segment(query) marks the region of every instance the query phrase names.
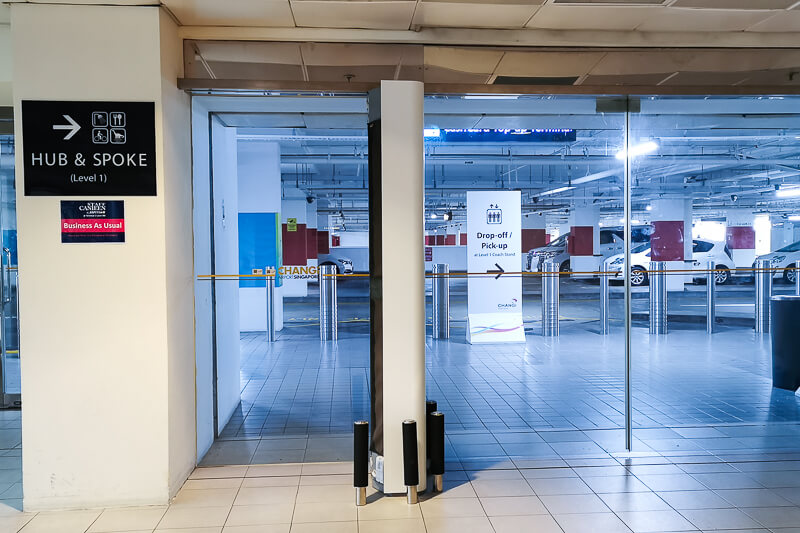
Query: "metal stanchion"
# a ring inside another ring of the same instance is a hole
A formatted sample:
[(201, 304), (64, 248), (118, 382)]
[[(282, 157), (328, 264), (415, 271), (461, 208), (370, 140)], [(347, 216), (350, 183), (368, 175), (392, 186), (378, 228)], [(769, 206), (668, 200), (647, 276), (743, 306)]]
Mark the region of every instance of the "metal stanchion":
[(707, 333), (713, 333), (715, 329), (716, 319), (715, 307), (716, 293), (715, 295), (716, 288), (715, 271), (716, 265), (714, 261), (708, 261), (706, 268), (707, 269), (706, 276), (706, 300), (707, 322)]
[(275, 322), (275, 283), (276, 271), (273, 267), (268, 267), (264, 270), (266, 277), (266, 328), (265, 326), (267, 341), (272, 342), (276, 341)]
[(450, 335), (449, 312), (449, 264), (433, 264), (432, 291), (432, 315), (433, 313), (432, 336), (433, 339), (448, 339)]
[(761, 333), (765, 333), (770, 331), (770, 300), (772, 289), (772, 281), (773, 273), (771, 269), (771, 261), (762, 259), (755, 262), (755, 331)]
[(366, 505), (366, 490), (368, 485), (369, 455), (369, 426), (367, 421), (358, 421), (354, 423), (354, 481), (356, 505), (361, 506)]
[(794, 265), (795, 271), (795, 295), (800, 296), (800, 261), (796, 261)]
[(542, 336), (559, 336), (559, 265), (551, 261), (546, 261), (543, 266), (542, 287)]
[(600, 319), (601, 333), (605, 335), (609, 333), (609, 271), (607, 263), (605, 261), (601, 263), (600, 286)]
[(404, 478), (404, 482), (407, 492), (407, 504), (414, 504), (418, 503), (418, 497), (417, 488), (419, 484), (419, 470), (418, 459), (417, 436), (416, 421), (412, 420), (404, 420), (402, 426), (403, 458)]
[(336, 265), (324, 265), (319, 268), (320, 314), (320, 341), (335, 341), (338, 337), (338, 313)]
[(650, 334), (667, 334), (667, 316), (668, 311), (667, 304), (667, 291), (666, 262), (662, 261), (655, 261), (650, 262), (649, 283), (649, 305), (650, 317), (649, 328)]
[(431, 455), (431, 463), (430, 472), (434, 478), (434, 490), (438, 492), (443, 491), (443, 475), (445, 471), (445, 440), (444, 417), (443, 413), (437, 411), (431, 414), (428, 420), (427, 432), (429, 436)]

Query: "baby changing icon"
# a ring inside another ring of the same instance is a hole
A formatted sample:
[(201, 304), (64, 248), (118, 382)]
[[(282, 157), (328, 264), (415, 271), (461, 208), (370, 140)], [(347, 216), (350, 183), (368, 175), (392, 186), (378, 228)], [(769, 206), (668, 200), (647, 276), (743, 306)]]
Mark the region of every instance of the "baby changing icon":
[(502, 224), (502, 210), (497, 207), (496, 205), (492, 205), (486, 212), (486, 217), (487, 224)]

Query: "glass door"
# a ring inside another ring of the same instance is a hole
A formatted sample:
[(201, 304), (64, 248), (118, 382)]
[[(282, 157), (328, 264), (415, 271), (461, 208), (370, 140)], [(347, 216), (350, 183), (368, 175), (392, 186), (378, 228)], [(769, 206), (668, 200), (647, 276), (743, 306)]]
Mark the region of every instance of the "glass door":
[(16, 196), (14, 166), (14, 135), (0, 135), (0, 243), (1, 247), (0, 254), (0, 408), (20, 407), (21, 403), (19, 327), (17, 248), (16, 209)]

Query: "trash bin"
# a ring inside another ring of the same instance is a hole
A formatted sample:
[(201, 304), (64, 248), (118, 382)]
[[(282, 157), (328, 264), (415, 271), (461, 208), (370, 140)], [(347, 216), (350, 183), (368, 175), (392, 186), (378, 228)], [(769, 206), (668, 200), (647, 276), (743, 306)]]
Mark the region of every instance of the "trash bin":
[(797, 329), (800, 322), (800, 296), (781, 295), (771, 297), (771, 318), (772, 326), (771, 330), (772, 350), (773, 387), (794, 391), (800, 387), (800, 344), (797, 340)]

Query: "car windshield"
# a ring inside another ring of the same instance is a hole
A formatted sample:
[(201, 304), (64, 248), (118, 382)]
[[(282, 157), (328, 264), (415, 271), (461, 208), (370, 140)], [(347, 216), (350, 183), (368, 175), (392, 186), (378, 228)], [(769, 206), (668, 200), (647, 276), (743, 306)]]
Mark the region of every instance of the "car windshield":
[(791, 244), (776, 251), (783, 252), (793, 252), (800, 251), (800, 241)]
[(570, 234), (566, 233), (548, 244), (547, 243), (547, 247), (559, 247), (565, 245), (567, 237)]
[(645, 242), (637, 245), (631, 248), (631, 253), (638, 253), (643, 252), (648, 249), (650, 248), (650, 246), (649, 242)]

